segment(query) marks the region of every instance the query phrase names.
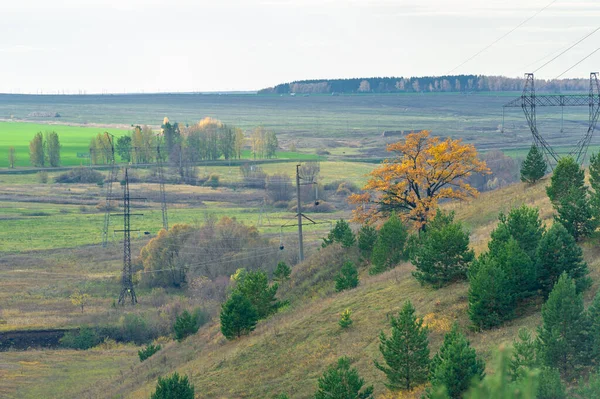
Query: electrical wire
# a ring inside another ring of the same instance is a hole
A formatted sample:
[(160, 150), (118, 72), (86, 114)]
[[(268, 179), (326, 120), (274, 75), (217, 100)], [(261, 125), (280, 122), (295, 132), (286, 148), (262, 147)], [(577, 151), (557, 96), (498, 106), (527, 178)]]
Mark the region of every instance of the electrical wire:
[(553, 79), (554, 80), (555, 80), (561, 77), (568, 72), (580, 64), (595, 53), (600, 50), (600, 47), (599, 47), (587, 55), (583, 58), (567, 69)]
[(576, 42), (571, 45), (567, 48), (551, 59), (533, 71), (534, 74), (558, 58), (563, 55), (577, 45), (595, 33), (599, 30), (600, 30), (600, 26), (594, 30), (583, 37)]
[(487, 50), (525, 24), (538, 15), (559, 0), (553, 0), (548, 4), (544, 7), (529, 17), (494, 41), (480, 50), (463, 62), (448, 72), (447, 75), (448, 75), (478, 56), (482, 53)]

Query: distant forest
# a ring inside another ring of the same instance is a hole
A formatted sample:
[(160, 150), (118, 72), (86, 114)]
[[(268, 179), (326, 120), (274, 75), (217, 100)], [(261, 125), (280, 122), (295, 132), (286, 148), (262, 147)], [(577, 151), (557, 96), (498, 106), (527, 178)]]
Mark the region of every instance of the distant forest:
[[(280, 84), (273, 87), (260, 90), (258, 94), (288, 94), (295, 93), (299, 94), (336, 93), (388, 93), (411, 92), (477, 92), (500, 91), (521, 91), (525, 82), (524, 78), (510, 78), (502, 76), (467, 75), (448, 75), (435, 77), (384, 77), (341, 79), (304, 80)], [(535, 79), (536, 87), (543, 87), (544, 91), (587, 91), (589, 87), (589, 79), (567, 79), (551, 80)]]

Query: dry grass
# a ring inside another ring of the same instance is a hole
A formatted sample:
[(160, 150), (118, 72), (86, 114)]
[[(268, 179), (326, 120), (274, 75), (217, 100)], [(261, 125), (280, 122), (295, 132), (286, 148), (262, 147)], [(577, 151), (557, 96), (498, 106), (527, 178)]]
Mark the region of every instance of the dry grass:
[[(419, 397), (419, 389), (415, 393), (390, 396), (383, 384), (384, 376), (373, 365), (373, 360), (379, 358), (378, 335), (381, 330), (389, 331), (388, 318), (400, 309), (404, 301), (410, 299), (430, 329), (431, 352), (435, 352), (441, 343), (444, 334), (454, 322), (459, 324), (481, 356), (489, 362), (498, 344), (511, 343), (520, 327), (534, 329), (540, 322), (540, 302), (535, 302), (519, 310), (520, 317), (497, 329), (479, 333), (471, 330), (467, 312), (467, 282), (436, 290), (421, 286), (411, 275), (414, 266), (405, 263), (384, 274), (371, 277), (362, 272), (360, 287), (339, 294), (332, 291), (331, 270), (344, 255), (331, 248), (315, 255), (329, 259), (325, 265), (309, 261), (295, 270), (288, 294), (295, 300), (294, 306), (260, 323), (250, 336), (231, 342), (225, 341), (215, 320), (183, 343), (167, 342), (161, 351), (142, 364), (132, 361), (132, 353), (107, 349), (84, 352), (46, 351), (39, 353), (69, 362), (68, 371), (73, 370), (80, 362), (89, 357), (91, 364), (97, 363), (104, 374), (99, 378), (92, 370), (82, 368), (79, 375), (90, 382), (86, 389), (100, 397), (147, 398), (154, 389), (157, 377), (177, 371), (189, 375), (202, 398), (269, 398), (279, 393), (287, 393), (294, 398), (309, 398), (314, 392), (317, 379), (327, 366), (343, 355), (349, 356), (367, 383), (374, 384), (377, 397), (384, 399)], [(495, 227), (498, 213), (525, 204), (538, 207), (546, 224), (550, 225), (552, 211), (542, 184), (530, 187), (520, 184), (484, 194), (469, 203), (444, 205), (449, 209), (453, 209), (472, 233), (472, 243), (477, 252), (485, 251), (490, 231)], [(26, 392), (33, 392), (57, 372), (39, 364), (21, 363), (39, 361), (34, 356), (11, 354), (0, 366), (0, 373), (11, 369), (11, 378), (0, 382), (0, 395), (12, 386), (14, 393), (15, 370), (22, 368), (29, 381), (40, 380)], [(595, 238), (583, 244), (586, 258), (590, 266), (591, 276), (597, 282), (600, 278), (600, 252)], [(342, 330), (337, 324), (341, 311), (351, 308), (354, 323), (350, 329)], [(310, 295), (301, 295), (293, 290), (300, 285), (310, 276)], [(112, 358), (120, 370), (118, 374), (110, 374), (103, 368)], [(589, 302), (599, 286), (596, 282), (584, 297)], [(64, 381), (72, 381), (70, 375), (64, 375)], [(99, 267), (95, 272), (101, 273), (103, 268)]]
[[(129, 398), (146, 398), (153, 389), (156, 377), (176, 370), (189, 375), (204, 398), (267, 398), (284, 391), (294, 398), (308, 398), (313, 394), (317, 379), (327, 366), (343, 355), (349, 356), (367, 382), (375, 385), (376, 394), (382, 398), (403, 398), (418, 397), (418, 390), (411, 395), (389, 396), (383, 384), (384, 376), (373, 367), (373, 359), (378, 358), (378, 332), (389, 329), (387, 318), (398, 311), (405, 300), (410, 299), (431, 330), (430, 337), (432, 352), (436, 351), (452, 323), (457, 322), (483, 358), (489, 362), (495, 349), (499, 344), (512, 342), (519, 328), (526, 327), (533, 329), (540, 323), (540, 302), (533, 303), (519, 310), (520, 317), (497, 329), (479, 333), (471, 330), (466, 310), (468, 283), (463, 283), (437, 290), (420, 286), (411, 275), (412, 265), (406, 263), (384, 274), (370, 277), (362, 273), (361, 285), (353, 290), (337, 294), (327, 290), (317, 289), (313, 299), (261, 323), (253, 334), (238, 341), (228, 342), (221, 336), (216, 324), (203, 328), (199, 333), (180, 344), (170, 344), (160, 355), (152, 359), (146, 371), (138, 367), (125, 377), (124, 383), (119, 386), (107, 387), (107, 397), (122, 395)], [(546, 224), (551, 224), (551, 207), (545, 196), (543, 183), (529, 188), (519, 184), (497, 191), (483, 194), (469, 204), (448, 205), (472, 231), (474, 244), (479, 252), (483, 251), (496, 222), (498, 213), (523, 204), (539, 207)], [(583, 245), (595, 281), (600, 277), (600, 251), (593, 242)], [(348, 308), (352, 310), (354, 323), (351, 329), (342, 331), (337, 324), (341, 312)], [(597, 283), (586, 295), (588, 302), (597, 289)], [(148, 381), (140, 384), (139, 379)]]

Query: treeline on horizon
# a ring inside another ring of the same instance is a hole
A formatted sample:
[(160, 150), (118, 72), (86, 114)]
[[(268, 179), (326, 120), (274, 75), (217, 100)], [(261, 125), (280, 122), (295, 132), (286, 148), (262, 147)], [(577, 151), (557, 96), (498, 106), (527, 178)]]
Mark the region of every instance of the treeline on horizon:
[[(417, 92), (478, 92), (501, 91), (522, 91), (525, 82), (524, 78), (512, 78), (501, 76), (469, 75), (444, 75), (438, 76), (412, 77), (408, 78), (400, 77), (383, 77), (340, 79), (303, 80), (280, 84), (273, 87), (260, 90), (258, 94), (289, 94), (293, 93), (304, 94), (345, 93), (394, 93)], [(581, 78), (551, 80), (536, 79), (536, 87), (544, 87), (544, 91), (585, 91), (589, 89), (589, 80)]]

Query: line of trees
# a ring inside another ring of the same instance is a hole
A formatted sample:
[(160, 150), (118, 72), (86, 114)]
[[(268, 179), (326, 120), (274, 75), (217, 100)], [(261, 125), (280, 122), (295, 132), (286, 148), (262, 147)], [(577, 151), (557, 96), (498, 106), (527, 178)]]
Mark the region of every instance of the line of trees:
[[(53, 131), (44, 133), (40, 132), (36, 133), (29, 144), (30, 162), (32, 166), (39, 167), (49, 166), (52, 167), (56, 167), (60, 166), (61, 153), (60, 155), (61, 146), (58, 134)], [(14, 148), (9, 149), (9, 165), (12, 169), (16, 160)]]
[[(384, 93), (407, 92), (477, 92), (500, 91), (522, 91), (525, 81), (521, 78), (511, 78), (503, 76), (468, 75), (445, 75), (441, 76), (409, 77), (384, 77), (320, 80), (303, 80), (280, 84), (273, 87), (260, 90), (258, 94), (321, 93)], [(546, 85), (548, 91), (586, 91), (589, 87), (589, 81), (585, 79), (560, 79), (558, 80), (537, 80), (542, 85)]]
[[(151, 163), (157, 160), (159, 144), (161, 158), (177, 169), (177, 173), (185, 180), (191, 177), (194, 173), (193, 169), (195, 164), (204, 160), (233, 159), (240, 159), (247, 141), (249, 141), (254, 159), (274, 158), (279, 145), (276, 134), (260, 126), (254, 129), (248, 140), (240, 128), (227, 125), (219, 120), (207, 117), (195, 124), (182, 127), (178, 122), (171, 123), (168, 118), (164, 118), (160, 133), (147, 126), (135, 126), (131, 132), (116, 139), (114, 143), (115, 152), (123, 162), (142, 163)], [(90, 142), (91, 164), (102, 164), (110, 162), (112, 155), (111, 151), (110, 134), (102, 133), (94, 137)]]

